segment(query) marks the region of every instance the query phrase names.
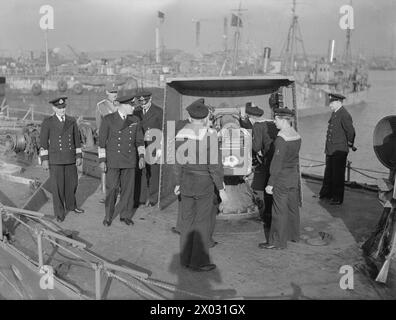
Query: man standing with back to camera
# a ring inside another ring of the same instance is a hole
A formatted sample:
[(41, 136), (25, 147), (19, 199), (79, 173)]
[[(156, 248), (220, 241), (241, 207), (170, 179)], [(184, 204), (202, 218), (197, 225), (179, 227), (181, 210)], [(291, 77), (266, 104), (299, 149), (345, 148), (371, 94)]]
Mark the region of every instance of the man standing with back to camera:
[(342, 102), (345, 98), (342, 94), (330, 93), (329, 96), (330, 107), (333, 112), (329, 121), (325, 146), (326, 162), (323, 184), (319, 194), (319, 199), (329, 199), (331, 205), (339, 205), (343, 203), (344, 197), (344, 186), (346, 162), (349, 149), (356, 150), (354, 146), (355, 132), (353, 125), (352, 118), (348, 111), (343, 107)]

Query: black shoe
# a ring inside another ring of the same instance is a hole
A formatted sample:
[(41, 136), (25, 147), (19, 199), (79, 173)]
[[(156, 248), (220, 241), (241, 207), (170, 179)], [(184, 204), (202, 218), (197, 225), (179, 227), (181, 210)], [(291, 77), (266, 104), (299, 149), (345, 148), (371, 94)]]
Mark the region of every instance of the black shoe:
[(111, 226), (111, 221), (109, 221), (105, 219), (104, 221), (103, 219), (103, 225), (107, 227)]
[(130, 225), (134, 225), (134, 222), (130, 219), (122, 218), (119, 220), (129, 226)]
[(319, 199), (322, 200), (329, 200), (332, 198), (326, 195), (319, 195)]
[(334, 200), (333, 198), (330, 202), (330, 205), (341, 205), (342, 203), (342, 201), (338, 200)]
[(198, 272), (205, 272), (213, 270), (217, 267), (216, 266), (215, 264), (206, 264), (208, 265), (204, 265), (199, 267), (194, 267), (190, 266), (191, 270)]
[(56, 221), (59, 222), (63, 222), (65, 218), (63, 217), (64, 218), (58, 217), (56, 217)]
[(172, 227), (171, 230), (173, 233), (180, 235), (180, 231), (177, 230), (176, 227)]
[(86, 212), (84, 210), (79, 208), (75, 208), (73, 211), (77, 214), (80, 214)]

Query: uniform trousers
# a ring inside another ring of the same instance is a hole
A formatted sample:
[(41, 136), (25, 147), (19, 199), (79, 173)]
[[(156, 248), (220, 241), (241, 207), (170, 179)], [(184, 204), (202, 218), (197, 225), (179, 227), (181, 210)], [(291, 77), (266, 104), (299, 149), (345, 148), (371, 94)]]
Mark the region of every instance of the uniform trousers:
[(271, 228), (269, 234), (269, 244), (281, 248), (287, 248), (287, 241), (292, 240), (297, 242), (299, 239), (300, 219), (299, 212), (299, 200), (298, 187), (273, 186), (273, 200), (272, 215)]
[(180, 256), (180, 261), (183, 266), (188, 266), (197, 268), (206, 265), (210, 263), (209, 253), (210, 237), (211, 230), (214, 225), (213, 220), (213, 201), (214, 193), (210, 193), (202, 196), (189, 196), (181, 195), (181, 222), (180, 247), (181, 251)]
[(333, 200), (343, 202), (344, 196), (344, 188), (345, 172), (347, 156), (347, 152), (341, 151), (337, 151), (330, 155), (326, 155), (326, 163), (324, 176), (323, 183), (322, 187), (320, 191), (320, 196), (333, 199)]
[(138, 198), (140, 203), (145, 203), (148, 201), (152, 204), (157, 204), (158, 200), (159, 178), (160, 168), (159, 164), (153, 164), (151, 165), (146, 163), (145, 168), (141, 170), (137, 169), (136, 175), (137, 180), (135, 185), (136, 187), (136, 193), (135, 197)]
[[(135, 168), (108, 168), (106, 175), (106, 188), (105, 211), (105, 218), (107, 221), (111, 221), (113, 217), (115, 210), (120, 213), (120, 218), (125, 219), (131, 219), (133, 213), (134, 199), (135, 175)], [(119, 191), (120, 191), (120, 197), (119, 201), (116, 207), (116, 202)]]
[(51, 188), (53, 199), (53, 205), (55, 216), (59, 218), (63, 219), (66, 211), (73, 211), (76, 207), (76, 200), (75, 195), (77, 190), (78, 180), (77, 169), (75, 164), (59, 165), (52, 165), (52, 163), (49, 167), (50, 174)]
[[(213, 238), (216, 222), (216, 218), (219, 211), (219, 202), (215, 194), (214, 199), (214, 200), (211, 217), (211, 222), (209, 230), (210, 240), (210, 247), (214, 245), (215, 242)], [(180, 233), (182, 221), (182, 213), (181, 215), (182, 210), (181, 197), (179, 194), (178, 199), (178, 209), (177, 220), (175, 229)]]

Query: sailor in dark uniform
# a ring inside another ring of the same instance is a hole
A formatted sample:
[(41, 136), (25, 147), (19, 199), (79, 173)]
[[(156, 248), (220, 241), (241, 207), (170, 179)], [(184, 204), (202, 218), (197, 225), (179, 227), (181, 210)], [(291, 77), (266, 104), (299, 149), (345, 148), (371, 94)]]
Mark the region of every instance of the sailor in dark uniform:
[(259, 213), (263, 223), (265, 236), (268, 242), (269, 236), (269, 232), (271, 224), (272, 195), (266, 193), (265, 188), (268, 182), (270, 173), (270, 166), (274, 151), (274, 142), (279, 131), (276, 126), (273, 120), (263, 118), (264, 111), (256, 106), (246, 106), (246, 112), (249, 116), (250, 121), (252, 124), (252, 146), (253, 156), (258, 160), (254, 170), (253, 180), (251, 186), (254, 191), (258, 194), (262, 204), (259, 208)]
[[(220, 199), (219, 191), (215, 187), (215, 195), (213, 199), (213, 205), (211, 219), (211, 223), (209, 235), (210, 235), (209, 248), (215, 247), (219, 243), (212, 238), (214, 233), (216, 222), (216, 218), (219, 213), (219, 206), (221, 202), (221, 197)], [(177, 199), (178, 201), (178, 210), (176, 226), (172, 227), (171, 230), (174, 233), (180, 235), (181, 225), (182, 223), (181, 218), (182, 214), (181, 195), (179, 194)], [(180, 120), (176, 122), (175, 129), (175, 135), (192, 120), (186, 119), (184, 120)], [(202, 103), (204, 103), (204, 99), (202, 99)]]
[(345, 98), (343, 95), (333, 93), (329, 95), (330, 107), (333, 112), (329, 121), (325, 146), (326, 162), (323, 184), (319, 194), (319, 199), (328, 199), (332, 205), (338, 205), (343, 203), (344, 197), (344, 188), (345, 172), (347, 157), (350, 148), (354, 148), (355, 130), (353, 126), (352, 118), (348, 111), (343, 107), (342, 102)]
[(209, 254), (210, 233), (213, 225), (212, 219), (213, 199), (215, 195), (215, 186), (219, 191), (222, 201), (226, 200), (223, 177), (223, 167), (221, 161), (216, 130), (209, 128), (208, 123), (209, 108), (199, 99), (186, 108), (191, 118), (191, 122), (181, 129), (176, 136), (176, 161), (175, 168), (176, 186), (174, 191), (176, 195), (181, 195), (181, 227), (180, 244), (181, 250), (180, 257), (181, 265), (196, 271), (212, 271), (216, 266), (210, 263)]
[(80, 136), (76, 121), (73, 117), (65, 115), (66, 101), (67, 97), (61, 97), (50, 101), (53, 106), (54, 115), (44, 119), (41, 126), (40, 137), (40, 156), (43, 168), (50, 171), (51, 189), (53, 197), (53, 201), (54, 213), (58, 222), (62, 222), (65, 217), (66, 211), (73, 211), (78, 214), (85, 211), (77, 207), (75, 195), (78, 183), (78, 178), (76, 165), (79, 166), (82, 164), (82, 156)]
[[(104, 117), (99, 132), (99, 145), (98, 152), (101, 169), (106, 173), (105, 219), (102, 223), (106, 226), (110, 226), (112, 221), (119, 188), (120, 188), (120, 199), (117, 205), (117, 211), (120, 212), (120, 221), (128, 225), (133, 225), (132, 217), (134, 201), (135, 171), (137, 159), (139, 168), (143, 168), (145, 163), (144, 154), (145, 153), (143, 131), (137, 117), (132, 115), (134, 108), (132, 105), (136, 95), (132, 92), (125, 92), (115, 100), (120, 103), (117, 111)], [(139, 159), (137, 156), (138, 151)]]
[[(181, 195), (179, 194), (177, 199), (178, 201), (178, 212), (177, 217), (176, 226), (172, 227), (171, 229), (173, 233), (180, 234), (181, 226)], [(176, 122), (175, 127), (175, 135), (178, 135), (176, 134), (192, 120), (188, 119), (183, 119), (185, 120), (180, 120)]]
[[(140, 201), (145, 202), (147, 206), (154, 206), (158, 201), (159, 179), (159, 163), (161, 155), (161, 145), (162, 141), (156, 141), (155, 131), (160, 130), (162, 131), (163, 117), (163, 110), (152, 102), (152, 94), (148, 91), (137, 92), (136, 98), (140, 108), (141, 121), (141, 125), (143, 129), (146, 151), (146, 167), (141, 171), (142, 178), (146, 180), (141, 185), (141, 192)], [(151, 148), (154, 146), (158, 146), (159, 147)]]
[(266, 192), (273, 195), (272, 219), (268, 243), (260, 243), (258, 248), (265, 249), (283, 249), (287, 247), (287, 241), (299, 242), (299, 236), (300, 221), (299, 212), (299, 171), (298, 167), (299, 163), (299, 152), (301, 145), (301, 138), (291, 125), (291, 121), (294, 115), (293, 111), (286, 108), (278, 108), (274, 110), (276, 127), (280, 130), (275, 141), (275, 152), (270, 167), (270, 177), (266, 188)]

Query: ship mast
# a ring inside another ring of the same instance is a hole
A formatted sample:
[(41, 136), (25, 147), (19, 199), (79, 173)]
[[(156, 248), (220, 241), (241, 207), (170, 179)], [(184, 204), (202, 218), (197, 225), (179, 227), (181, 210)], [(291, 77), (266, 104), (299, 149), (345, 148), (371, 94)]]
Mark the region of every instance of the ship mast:
[[(352, 62), (351, 42), (351, 30), (349, 24), (348, 27), (346, 30), (346, 43), (344, 51), (343, 58), (344, 63), (349, 64)], [(350, 1), (350, 5), (352, 6), (352, 1)]]
[(242, 11), (247, 11), (247, 9), (242, 9), (241, 6), (241, 2), (240, 0), (239, 7), (238, 9), (231, 10), (237, 12), (236, 17), (237, 17), (236, 26), (234, 34), (233, 58), (232, 63), (232, 73), (235, 74), (237, 70), (237, 64), (239, 51), (240, 33), (240, 29), (242, 21), (241, 16), (242, 18)]
[(283, 73), (289, 74), (293, 74), (294, 72), (295, 57), (297, 53), (297, 44), (300, 43), (302, 50), (303, 56), (305, 61), (307, 61), (307, 58), (304, 44), (298, 20), (298, 16), (296, 14), (296, 0), (293, 0), (292, 13), (292, 21), (288, 31), (288, 35), (287, 39), (286, 48), (282, 48), (281, 58), (282, 56), (282, 69)]

